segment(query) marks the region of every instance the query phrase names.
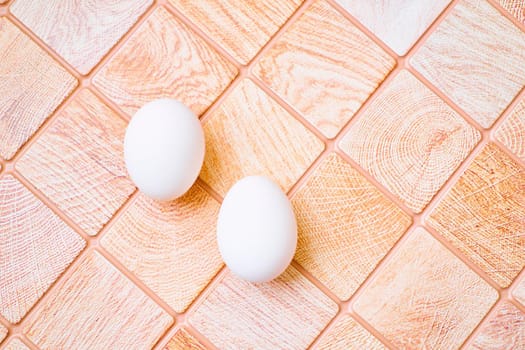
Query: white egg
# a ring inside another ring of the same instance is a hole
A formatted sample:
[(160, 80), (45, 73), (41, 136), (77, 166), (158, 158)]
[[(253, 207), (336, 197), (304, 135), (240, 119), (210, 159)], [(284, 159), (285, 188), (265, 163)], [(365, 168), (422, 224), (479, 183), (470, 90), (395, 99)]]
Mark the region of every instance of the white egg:
[(190, 188), (197, 178), (203, 163), (205, 149), (204, 134), (199, 120), (191, 110), (179, 101), (171, 99), (159, 99), (146, 104), (136, 112), (127, 128), (124, 143), (124, 155), (126, 167), (131, 178), (138, 188), (149, 197), (159, 200), (170, 200), (181, 196)]
[(289, 265), (294, 255), (297, 243), (297, 226), (293, 209), (287, 197), (275, 183), (263, 176), (249, 176), (239, 181), (229, 190), (222, 203), (218, 217), (217, 232), (218, 247), (225, 263), (232, 272), (243, 279), (253, 282), (264, 282), (272, 280), (281, 274)]

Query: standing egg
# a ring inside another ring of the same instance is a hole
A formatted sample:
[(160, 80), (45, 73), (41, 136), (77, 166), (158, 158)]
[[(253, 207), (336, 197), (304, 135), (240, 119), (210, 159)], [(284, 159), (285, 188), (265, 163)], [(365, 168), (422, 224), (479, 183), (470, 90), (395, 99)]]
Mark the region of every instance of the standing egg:
[(287, 197), (275, 183), (263, 176), (249, 176), (237, 182), (229, 191), (223, 200), (218, 217), (217, 232), (218, 247), (225, 263), (232, 272), (243, 279), (253, 282), (264, 282), (272, 280), (281, 274), (289, 265), (294, 255), (297, 243), (297, 226), (293, 209)]

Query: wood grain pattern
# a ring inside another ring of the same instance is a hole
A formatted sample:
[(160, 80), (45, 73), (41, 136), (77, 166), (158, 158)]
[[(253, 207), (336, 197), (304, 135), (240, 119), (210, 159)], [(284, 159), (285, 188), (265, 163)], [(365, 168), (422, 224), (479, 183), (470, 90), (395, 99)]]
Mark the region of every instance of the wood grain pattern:
[(500, 5), (502, 6), (510, 13), (519, 21), (524, 24), (525, 24), (525, 1), (521, 0), (499, 0)]
[(387, 348), (378, 340), (354, 320), (351, 316), (348, 315), (338, 321), (334, 328), (326, 335), (322, 339), (317, 348), (317, 349), (322, 350), (386, 350)]
[(206, 347), (203, 345), (189, 333), (184, 329), (179, 329), (173, 338), (172, 338), (164, 349), (165, 350), (206, 350)]
[(404, 243), (402, 247), (373, 281), (365, 289), (353, 308), (376, 329), (380, 332), (396, 347), (402, 349), (457, 349), (498, 298), (498, 293), (473, 272), (422, 228), (418, 228)]
[(0, 344), (7, 335), (8, 334), (8, 330), (1, 324), (0, 325)]
[(24, 333), (42, 349), (143, 349), (152, 347), (172, 322), (172, 318), (148, 297), (104, 258), (95, 252), (89, 254), (85, 260), (75, 269), (74, 273), (54, 295), (45, 302), (31, 321), (24, 328)]
[(508, 302), (503, 302), (493, 313), (489, 319), (482, 327), (480, 332), (474, 340), (473, 344), (465, 349), (488, 350), (498, 350), (525, 349), (525, 315), (513, 305)]
[(482, 126), (486, 128), (490, 127), (504, 109), (525, 84), (525, 65), (521, 64), (525, 61), (525, 34), (484, 0), (461, 0), (444, 20), (411, 60), (411, 64), (433, 84), (442, 91)]
[(293, 267), (289, 267), (280, 277), (269, 283), (254, 284), (236, 278), (233, 274), (229, 273), (190, 318), (190, 322), (215, 345), (221, 349), (303, 349), (307, 347), (335, 314), (338, 306), (313, 285)]
[(9, 341), (9, 342), (4, 349), (5, 350), (29, 350), (29, 349), (21, 340), (17, 338), (13, 338), (13, 339)]
[(411, 209), (416, 212), (421, 212), (447, 179), (468, 155), (480, 139), (480, 134), (425, 86), (407, 71), (401, 71), (381, 94), (371, 104), (352, 127), (340, 143), (341, 148), (382, 184), (399, 198)]
[(517, 104), (517, 105), (501, 126), (498, 129), (496, 133), (496, 138), (518, 157), (525, 161), (525, 98)]
[(348, 299), (408, 227), (411, 223), (411, 219), (382, 194), (354, 169), (336, 154), (330, 154), (302, 188), (294, 196), (292, 201), (298, 224), (298, 244), (295, 259), (338, 296), (342, 300)]
[(357, 19), (371, 31), (375, 35), (384, 42), (399, 55), (404, 56), (413, 45), (450, 2), (450, 0), (421, 0), (417, 1), (407, 0), (382, 0), (378, 1), (360, 0), (335, 0), (342, 6), (353, 16)]
[(109, 62), (98, 72), (93, 81), (103, 92), (120, 106), (126, 113), (131, 114), (151, 100), (166, 97), (177, 99), (189, 106), (197, 116), (201, 114), (229, 84), (237, 73), (236, 69), (193, 32), (177, 20), (163, 8), (159, 8), (149, 17)]
[(51, 58), (43, 50), (6, 18), (0, 18), (0, 92), (0, 136), (0, 156), (6, 159), (11, 159), (19, 149), (71, 92), (78, 82)]
[(512, 292), (512, 294), (516, 300), (518, 300), (521, 304), (525, 306), (525, 278), (522, 278), (516, 286)]
[(123, 142), (126, 125), (124, 121), (88, 90), (82, 90), (54, 122), (21, 159), (17, 164), (17, 169), (83, 229), (90, 235), (95, 235), (136, 188), (128, 178), (123, 159)]
[(302, 0), (263, 1), (247, 0), (241, 2), (234, 0), (168, 0), (208, 34), (213, 40), (221, 45), (231, 55), (241, 63), (245, 64), (249, 62), (260, 49), (293, 13), (302, 2)]
[(206, 143), (206, 153), (203, 168), (201, 174), (202, 179), (223, 196), (237, 180), (249, 175), (265, 175), (272, 179), (286, 192), (292, 186), (321, 152), (323, 148), (323, 143), (291, 116), (280, 106), (250, 80), (244, 79), (236, 88), (223, 102), (204, 124)]
[(393, 67), (396, 62), (326, 2), (320, 1), (313, 4), (286, 32), (254, 67), (254, 73), (291, 105), (295, 108), (313, 125), (329, 138), (335, 137), (339, 131), (361, 106)]
[(11, 175), (6, 175), (0, 179), (0, 314), (12, 323), (18, 323), (27, 312), (49, 287), (62, 273), (83, 248), (85, 244), (84, 240), (78, 235)]
[(176, 311), (182, 313), (222, 266), (222, 262), (215, 239), (216, 221), (220, 205), (196, 184), (186, 195), (175, 201), (161, 202), (151, 200), (141, 195), (114, 225), (102, 239), (102, 245)]
[(17, 0), (10, 6), (10, 11), (46, 43), (52, 49), (66, 60), (82, 74), (87, 74), (132, 26), (154, 1), (150, 0), (93, 0), (89, 1), (67, 0), (48, 0), (44, 1), (22, 0)]
[(429, 221), (441, 234), (491, 277), (496, 282), (503, 287), (508, 286), (525, 265), (525, 170), (493, 144), (488, 144), (476, 158), (445, 198), (431, 214)]

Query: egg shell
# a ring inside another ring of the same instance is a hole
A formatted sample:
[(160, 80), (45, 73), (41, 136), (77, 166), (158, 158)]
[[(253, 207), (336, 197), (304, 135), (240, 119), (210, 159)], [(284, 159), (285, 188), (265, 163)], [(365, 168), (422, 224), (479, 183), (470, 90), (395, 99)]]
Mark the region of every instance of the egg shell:
[(288, 266), (293, 258), (297, 243), (297, 227), (296, 220), (291, 203), (277, 184), (264, 176), (248, 176), (239, 181), (229, 190), (222, 203), (218, 217), (217, 232), (218, 247), (225, 263), (232, 272), (239, 277), (252, 282), (264, 282), (272, 280), (281, 274)]

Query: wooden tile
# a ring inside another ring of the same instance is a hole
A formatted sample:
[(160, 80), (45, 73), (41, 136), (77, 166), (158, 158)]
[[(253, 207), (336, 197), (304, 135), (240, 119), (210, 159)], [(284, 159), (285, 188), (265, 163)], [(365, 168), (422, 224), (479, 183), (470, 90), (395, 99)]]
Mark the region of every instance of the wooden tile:
[(7, 328), (5, 328), (1, 323), (0, 325), (0, 345), (3, 340), (7, 336), (8, 332)]
[(51, 58), (43, 50), (6, 18), (0, 18), (0, 70), (0, 118), (0, 156), (5, 159), (11, 159), (20, 148), (52, 113), (63, 100), (69, 95), (78, 82)]
[(411, 60), (411, 64), (439, 89), (482, 126), (489, 128), (500, 114), (525, 84), (525, 67), (522, 63), (525, 59), (525, 33), (516, 27), (485, 0), (461, 0)]
[(465, 349), (490, 350), (525, 349), (525, 314), (519, 310), (509, 302), (505, 302), (497, 308), (483, 326), (475, 338), (473, 344)]
[(210, 47), (199, 37), (164, 9), (160, 7), (148, 18), (126, 43), (97, 74), (94, 78), (94, 83), (127, 113), (132, 114), (146, 103), (152, 100), (165, 97), (177, 99), (189, 106), (199, 116), (218, 96), (226, 88), (237, 73), (236, 69)]
[(499, 4), (503, 7), (517, 19), (522, 23), (525, 24), (525, 1), (521, 0), (499, 0)]
[(29, 350), (29, 349), (21, 340), (17, 338), (13, 338), (6, 346), (4, 349), (5, 350)]
[(513, 297), (523, 305), (525, 306), (525, 277), (522, 277), (522, 278), (519, 282), (514, 289), (512, 293)]
[(123, 275), (104, 258), (95, 252), (89, 254), (60, 289), (44, 303), (24, 330), (28, 337), (42, 349), (143, 349), (152, 347), (172, 322), (172, 318)]
[(166, 202), (153, 201), (142, 195), (125, 212), (102, 239), (102, 245), (176, 311), (183, 312), (197, 295), (208, 283), (223, 265), (216, 243), (216, 221), (220, 205), (196, 184), (186, 195), (176, 201)]
[(190, 323), (194, 326), (215, 345), (221, 349), (303, 349), (307, 347), (337, 312), (337, 305), (327, 297), (304, 277), (294, 267), (290, 267), (277, 279), (268, 283), (253, 284), (236, 278), (233, 274), (229, 273), (190, 318)]
[(380, 273), (365, 289), (354, 306), (355, 310), (395, 346), (402, 349), (457, 349), (489, 310), (498, 297), (498, 293), (472, 271), (423, 229), (419, 227), (408, 239)]
[(17, 164), (17, 169), (83, 229), (90, 235), (95, 235), (136, 188), (128, 178), (123, 159), (123, 142), (126, 123), (88, 90), (82, 90), (53, 123), (21, 159)]
[(496, 138), (518, 157), (525, 161), (525, 99), (523, 99), (515, 108), (499, 128), (496, 133)]
[(341, 148), (382, 184), (405, 203), (410, 209), (420, 213), (453, 172), (468, 155), (480, 139), (480, 134), (418, 80), (407, 71), (402, 71), (373, 102), (345, 136), (341, 143)]
[(237, 180), (249, 175), (265, 175), (277, 182), (285, 192), (294, 184), (321, 152), (324, 146), (322, 142), (291, 116), (279, 105), (249, 80), (243, 80), (204, 124), (206, 143), (206, 153), (203, 168), (201, 174), (202, 179), (223, 196)]
[(333, 138), (361, 106), (393, 67), (396, 62), (325, 1), (318, 1), (311, 6), (287, 31), (254, 67), (254, 73), (300, 113), (327, 137)]
[(360, 350), (364, 349), (371, 350), (386, 350), (387, 348), (351, 317), (348, 315), (338, 321), (334, 328), (330, 330), (328, 334), (324, 336), (316, 349), (325, 350)]
[(429, 221), (443, 236), (484, 271), (502, 287), (507, 287), (525, 265), (525, 241), (524, 237), (525, 209), (525, 170), (494, 145), (489, 143), (476, 158), (445, 198), (431, 214)]
[(10, 323), (18, 323), (27, 312), (49, 287), (62, 273), (83, 248), (85, 244), (84, 240), (77, 234), (11, 175), (0, 178), (0, 312)]
[(203, 345), (189, 333), (184, 329), (180, 329), (170, 341), (164, 349), (165, 350), (206, 350), (206, 347)]
[(252, 0), (239, 2), (234, 0), (168, 0), (215, 41), (228, 51), (235, 59), (244, 64), (248, 63), (260, 49), (293, 13), (303, 1), (301, 0), (257, 1)]
[(342, 300), (348, 299), (400, 237), (411, 223), (411, 219), (397, 207), (345, 161), (335, 154), (330, 154), (307, 182), (294, 196), (292, 200), (298, 224), (298, 245), (295, 259), (338, 296)]
[(117, 2), (101, 0), (88, 1), (66, 0), (50, 0), (37, 2), (30, 0), (17, 0), (10, 6), (10, 11), (51, 48), (60, 55), (82, 74), (87, 74), (133, 25), (152, 3), (152, 0), (126, 0)]
[(405, 0), (383, 0), (379, 1), (357, 0), (335, 0), (374, 34), (399, 55), (404, 56), (407, 52), (434, 21), (450, 2), (450, 0), (421, 0), (417, 1)]

